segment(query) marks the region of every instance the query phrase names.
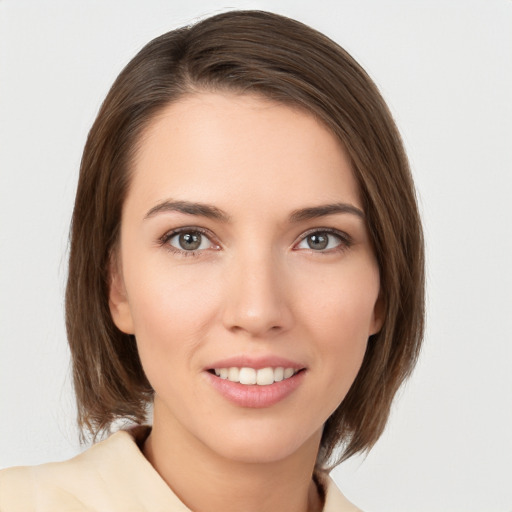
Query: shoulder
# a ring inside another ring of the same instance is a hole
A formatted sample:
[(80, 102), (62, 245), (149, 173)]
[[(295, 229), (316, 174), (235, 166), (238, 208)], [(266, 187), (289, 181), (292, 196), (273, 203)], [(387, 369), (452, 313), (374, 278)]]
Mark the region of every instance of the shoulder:
[(74, 458), (64, 462), (52, 463), (29, 467), (17, 467), (0, 471), (0, 511), (5, 512), (82, 512), (94, 510), (108, 511), (127, 510), (146, 510), (141, 506), (145, 496), (139, 496), (140, 483), (144, 482), (157, 495), (164, 493), (166, 489), (162, 487), (162, 482), (141, 453), (135, 439), (139, 435), (144, 434), (142, 429), (131, 431), (120, 431)]
[(8, 512), (21, 512), (24, 510), (32, 510), (34, 507), (30, 504), (33, 503), (32, 497), (33, 479), (32, 468), (26, 467), (17, 467), (6, 469), (0, 471), (0, 510)]
[(80, 504), (81, 500), (80, 491), (75, 488), (79, 485), (83, 488), (86, 484), (83, 479), (91, 479), (86, 470), (86, 462), (82, 456), (64, 462), (44, 464), (36, 466), (16, 467), (0, 471), (0, 511), (5, 512), (22, 512), (60, 510), (80, 511), (85, 510)]
[(329, 476), (328, 474), (319, 474), (317, 477), (323, 489), (325, 496), (325, 500), (324, 507), (322, 512), (363, 512), (347, 499), (338, 488), (333, 480)]

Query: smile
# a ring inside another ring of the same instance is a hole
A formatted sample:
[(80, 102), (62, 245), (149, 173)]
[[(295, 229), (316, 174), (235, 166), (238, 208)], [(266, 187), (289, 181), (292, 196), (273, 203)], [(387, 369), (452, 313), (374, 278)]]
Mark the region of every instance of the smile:
[(267, 386), (290, 378), (300, 371), (293, 368), (277, 367), (268, 367), (257, 369), (249, 367), (231, 367), (227, 368), (215, 368), (213, 371), (217, 377), (244, 385), (250, 385)]
[(261, 367), (256, 369), (250, 366), (242, 366), (238, 367), (217, 365), (204, 373), (207, 382), (222, 396), (230, 402), (237, 406), (247, 408), (261, 408), (270, 407), (284, 400), (296, 390), (304, 381), (307, 372), (306, 368), (294, 368), (287, 366), (274, 367), (270, 366)]

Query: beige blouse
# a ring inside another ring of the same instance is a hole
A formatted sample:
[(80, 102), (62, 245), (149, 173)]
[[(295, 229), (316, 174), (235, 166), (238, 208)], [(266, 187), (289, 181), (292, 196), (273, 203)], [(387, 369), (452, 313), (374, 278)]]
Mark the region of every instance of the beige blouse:
[[(147, 427), (138, 427), (129, 431), (120, 431), (68, 461), (29, 467), (16, 467), (0, 471), (0, 512), (191, 512), (178, 498), (146, 459), (138, 447), (137, 441), (147, 436)], [(326, 495), (323, 512), (362, 512), (343, 496), (330, 478), (326, 476), (324, 484)]]

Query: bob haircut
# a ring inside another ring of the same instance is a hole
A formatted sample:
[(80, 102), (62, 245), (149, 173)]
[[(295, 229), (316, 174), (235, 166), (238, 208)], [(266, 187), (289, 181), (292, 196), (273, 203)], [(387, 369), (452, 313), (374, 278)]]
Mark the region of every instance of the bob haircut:
[(128, 63), (111, 88), (90, 131), (83, 154), (71, 229), (69, 267), (66, 295), (66, 323), (73, 364), (73, 373), (80, 428), (96, 437), (109, 430), (115, 420), (124, 419), (143, 424), (153, 393), (140, 362), (134, 336), (124, 334), (114, 325), (109, 308), (110, 266), (116, 253), (123, 205), (130, 183), (131, 164), (144, 130), (161, 110), (184, 95), (210, 91), (256, 94), (306, 111), (325, 124), (346, 148), (359, 186), (371, 239), (380, 270), (381, 298), (386, 312), (382, 330), (370, 338), (361, 368), (346, 397), (325, 424), (317, 465), (334, 465), (356, 453), (368, 451), (381, 435), (388, 418), (393, 397), (413, 368), (419, 354), (424, 324), (424, 255), (422, 231), (412, 179), (400, 136), (388, 108), (371, 79), (349, 54), (327, 37), (301, 23), (276, 14), (258, 11), (233, 11), (210, 17), (191, 26), (173, 30), (151, 41)]

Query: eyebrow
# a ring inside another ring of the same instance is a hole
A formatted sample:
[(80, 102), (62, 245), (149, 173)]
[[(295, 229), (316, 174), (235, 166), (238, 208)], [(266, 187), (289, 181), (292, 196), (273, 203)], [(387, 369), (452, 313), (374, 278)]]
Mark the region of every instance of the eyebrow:
[(365, 215), (362, 210), (348, 203), (335, 203), (331, 204), (323, 205), (295, 210), (290, 216), (290, 222), (294, 223), (330, 215), (335, 214), (352, 214), (362, 219), (365, 219)]
[(187, 201), (181, 201), (165, 200), (152, 208), (148, 211), (144, 218), (145, 219), (151, 218), (159, 213), (168, 212), (178, 212), (186, 214), (206, 217), (211, 219), (218, 220), (225, 222), (229, 222), (229, 215), (222, 210), (214, 206), (206, 204)]
[[(224, 222), (229, 222), (230, 216), (222, 210), (212, 205), (201, 203), (186, 201), (165, 200), (149, 210), (143, 219), (150, 218), (160, 213), (169, 212), (177, 212), (192, 215), (200, 216)], [(289, 219), (291, 223), (295, 223), (320, 217), (336, 214), (352, 214), (362, 219), (365, 218), (364, 212), (360, 209), (348, 203), (334, 203), (330, 204), (311, 207), (294, 210), (290, 215)]]

